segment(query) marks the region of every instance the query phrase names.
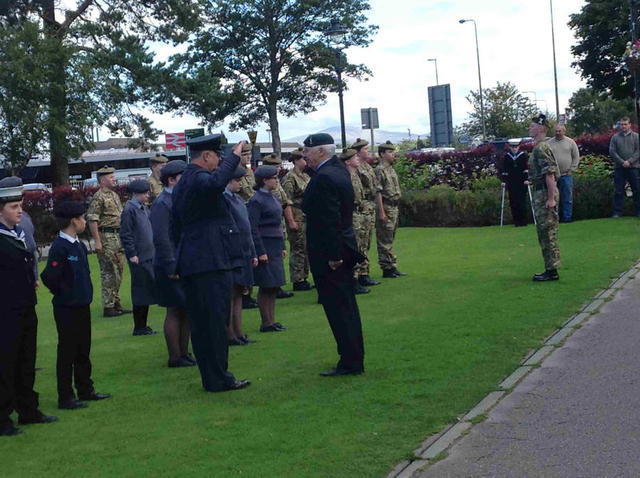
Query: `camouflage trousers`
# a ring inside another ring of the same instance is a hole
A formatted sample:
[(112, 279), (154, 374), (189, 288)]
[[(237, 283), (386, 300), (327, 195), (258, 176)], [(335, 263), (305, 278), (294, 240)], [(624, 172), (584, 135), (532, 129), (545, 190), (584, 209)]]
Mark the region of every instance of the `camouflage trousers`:
[[(376, 209), (374, 201), (366, 201), (362, 213), (358, 213), (354, 212), (354, 218), (353, 225), (360, 253), (365, 257), (365, 260), (355, 266), (354, 271), (355, 276), (364, 276), (370, 274), (370, 268), (369, 253), (371, 246), (371, 241), (376, 221)], [(356, 215), (360, 216), (356, 221)]]
[(122, 279), (125, 257), (118, 233), (113, 233), (101, 232), (100, 236), (102, 243), (103, 251), (97, 254), (101, 273), (102, 295), (103, 308), (112, 308), (117, 306), (121, 306), (119, 291)]
[[(559, 218), (557, 205), (553, 208), (546, 208), (547, 194), (547, 190), (537, 190), (532, 191), (536, 221), (536, 228), (539, 242), (544, 260), (545, 270), (554, 270), (559, 268), (561, 264), (560, 255), (558, 244), (558, 228)], [(555, 197), (557, 203), (559, 195), (557, 191)]]
[[(290, 278), (293, 284), (307, 280), (309, 273), (309, 263), (306, 246), (306, 221), (304, 215), (294, 214), (294, 218), (299, 227), (297, 231), (287, 228), (287, 235), (290, 246), (289, 267)], [(295, 209), (293, 211), (300, 211)]]
[(396, 206), (384, 205), (384, 210), (386, 217), (386, 221), (382, 222), (379, 218), (376, 218), (376, 233), (377, 241), (378, 261), (382, 270), (392, 269), (397, 267), (397, 258), (393, 251), (393, 244), (398, 224), (399, 214), (399, 208)]

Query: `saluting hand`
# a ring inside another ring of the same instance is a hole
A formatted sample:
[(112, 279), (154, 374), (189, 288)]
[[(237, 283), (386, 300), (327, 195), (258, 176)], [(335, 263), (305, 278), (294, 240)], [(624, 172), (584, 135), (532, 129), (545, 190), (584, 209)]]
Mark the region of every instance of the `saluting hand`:
[(246, 141), (242, 140), (244, 141), (241, 141), (233, 147), (232, 151), (236, 156), (240, 157), (242, 153), (242, 149)]

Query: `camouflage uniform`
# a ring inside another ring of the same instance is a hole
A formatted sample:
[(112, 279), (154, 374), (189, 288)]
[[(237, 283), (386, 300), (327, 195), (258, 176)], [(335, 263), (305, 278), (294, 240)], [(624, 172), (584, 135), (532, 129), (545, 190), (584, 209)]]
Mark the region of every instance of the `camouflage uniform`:
[(376, 219), (376, 230), (378, 257), (378, 261), (380, 266), (383, 271), (397, 269), (397, 258), (393, 251), (393, 243), (398, 224), (399, 214), (399, 201), (401, 196), (401, 192), (398, 177), (392, 165), (381, 162), (376, 168), (375, 171), (378, 182), (378, 191), (382, 194), (384, 212), (386, 216), (386, 222), (381, 222), (378, 216)]
[(246, 171), (245, 175), (241, 179), (241, 188), (238, 193), (246, 203), (255, 194), (255, 190), (252, 188), (255, 184), (255, 178), (254, 173), (251, 167), (246, 167)]
[(122, 277), (125, 258), (119, 236), (120, 220), (123, 209), (119, 196), (115, 191), (101, 187), (94, 195), (87, 211), (87, 220), (97, 222), (99, 233), (103, 248), (102, 252), (97, 254), (101, 272), (102, 292), (103, 308), (121, 308), (119, 293)]
[(160, 194), (163, 191), (164, 187), (159, 179), (157, 179), (152, 175), (148, 180), (150, 187), (148, 203), (150, 206), (153, 202)]
[[(359, 172), (350, 170), (350, 174), (354, 192), (353, 228), (355, 233), (359, 251), (363, 256), (367, 257), (368, 249), (370, 245), (371, 233), (367, 231), (370, 222), (369, 213), (367, 210), (367, 204), (368, 202), (365, 198), (365, 192)], [(361, 272), (365, 269), (361, 267), (354, 268), (354, 277), (361, 275), (368, 275), (368, 262), (367, 265), (367, 272)], [(374, 211), (374, 220), (373, 224), (375, 224), (375, 208)]]
[(359, 245), (361, 254), (365, 257), (365, 261), (356, 265), (355, 270), (357, 276), (368, 276), (370, 272), (369, 252), (371, 247), (371, 240), (376, 222), (376, 198), (378, 191), (378, 182), (374, 168), (365, 161), (361, 160), (358, 167), (357, 172), (362, 189), (363, 198), (362, 199), (362, 222), (361, 227), (355, 230), (357, 241)]
[[(278, 187), (274, 190), (272, 192), (276, 197), (279, 201), (283, 209), (287, 206), (292, 206), (293, 204), (289, 197), (282, 187), (278, 179)], [(282, 221), (282, 227), (285, 234), (285, 239), (287, 239), (286, 235), (287, 231), (285, 224), (285, 218), (283, 214)]]
[(310, 176), (304, 172), (299, 172), (293, 169), (285, 177), (282, 183), (282, 187), (292, 204), (292, 211), (293, 217), (298, 226), (298, 231), (291, 230), (287, 224), (287, 232), (290, 245), (289, 265), (291, 282), (295, 283), (306, 281), (309, 274), (309, 262), (306, 249), (306, 218), (301, 208), (304, 192), (310, 180)]
[(553, 173), (556, 181), (559, 176), (559, 167), (551, 149), (547, 143), (543, 141), (537, 144), (530, 155), (529, 177), (533, 187), (533, 200), (536, 219), (536, 228), (545, 266), (545, 271), (553, 271), (560, 267), (561, 263), (557, 237), (559, 217), (557, 204), (559, 197), (557, 189), (555, 194), (556, 206), (552, 208), (547, 208), (546, 204), (548, 191), (545, 178), (547, 174)]

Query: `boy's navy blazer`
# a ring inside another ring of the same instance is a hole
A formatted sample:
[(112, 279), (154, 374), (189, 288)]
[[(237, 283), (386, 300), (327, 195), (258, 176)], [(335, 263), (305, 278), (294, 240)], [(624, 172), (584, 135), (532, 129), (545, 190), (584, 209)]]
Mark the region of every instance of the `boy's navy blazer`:
[(363, 256), (359, 252), (352, 221), (354, 204), (354, 192), (349, 172), (342, 161), (334, 156), (322, 165), (312, 177), (305, 191), (302, 208), (307, 220), (307, 246), (310, 264), (314, 276), (321, 275), (329, 271), (328, 260), (343, 260), (345, 266), (350, 267), (363, 260)]
[(234, 173), (240, 160), (238, 156), (232, 154), (220, 164), (215, 171), (211, 172), (192, 163), (188, 165), (173, 190), (172, 223), (172, 239), (177, 246), (176, 258), (177, 262), (176, 272), (183, 277), (204, 272), (228, 270), (242, 266), (243, 258), (239, 231), (223, 195), (224, 189)]
[(176, 248), (175, 243), (171, 240), (172, 206), (172, 194), (164, 190), (154, 201), (151, 207), (150, 214), (153, 236), (153, 240), (155, 248), (155, 254), (153, 260), (153, 265), (163, 271), (167, 275), (171, 275), (175, 273), (176, 265)]

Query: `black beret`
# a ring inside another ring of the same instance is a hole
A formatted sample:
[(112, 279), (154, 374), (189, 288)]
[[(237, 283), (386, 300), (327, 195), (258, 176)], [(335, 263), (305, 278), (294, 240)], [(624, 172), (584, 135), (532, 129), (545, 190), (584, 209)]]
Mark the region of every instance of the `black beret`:
[(58, 218), (73, 218), (81, 216), (86, 212), (86, 206), (81, 202), (77, 201), (73, 201), (67, 200), (56, 204), (54, 207), (54, 216)]
[(546, 115), (540, 113), (532, 119), (532, 123), (533, 122), (540, 125), (547, 126), (548, 126)]
[(232, 176), (232, 179), (239, 179), (243, 177), (246, 173), (246, 168), (245, 168), (241, 166), (237, 166)]
[(328, 134), (324, 133), (318, 133), (310, 135), (304, 140), (303, 144), (307, 147), (312, 147), (324, 145), (334, 145), (335, 143), (333, 137)]
[(187, 145), (191, 151), (210, 151), (219, 152), (222, 148), (223, 145), (227, 144), (227, 141), (224, 135), (221, 133), (192, 138), (187, 140)]
[(23, 183), (21, 178), (15, 176), (11, 176), (0, 180), (0, 203), (17, 202), (22, 200), (23, 190)]
[(187, 165), (185, 161), (181, 160), (172, 160), (167, 163), (162, 169), (160, 174), (161, 178), (165, 178), (177, 175), (183, 173)]
[(256, 170), (254, 174), (256, 177), (265, 178), (270, 178), (277, 175), (277, 169), (275, 166), (267, 165), (260, 165)]
[(133, 193), (147, 193), (150, 189), (150, 185), (148, 181), (143, 179), (137, 179), (132, 181), (128, 185), (128, 190)]

